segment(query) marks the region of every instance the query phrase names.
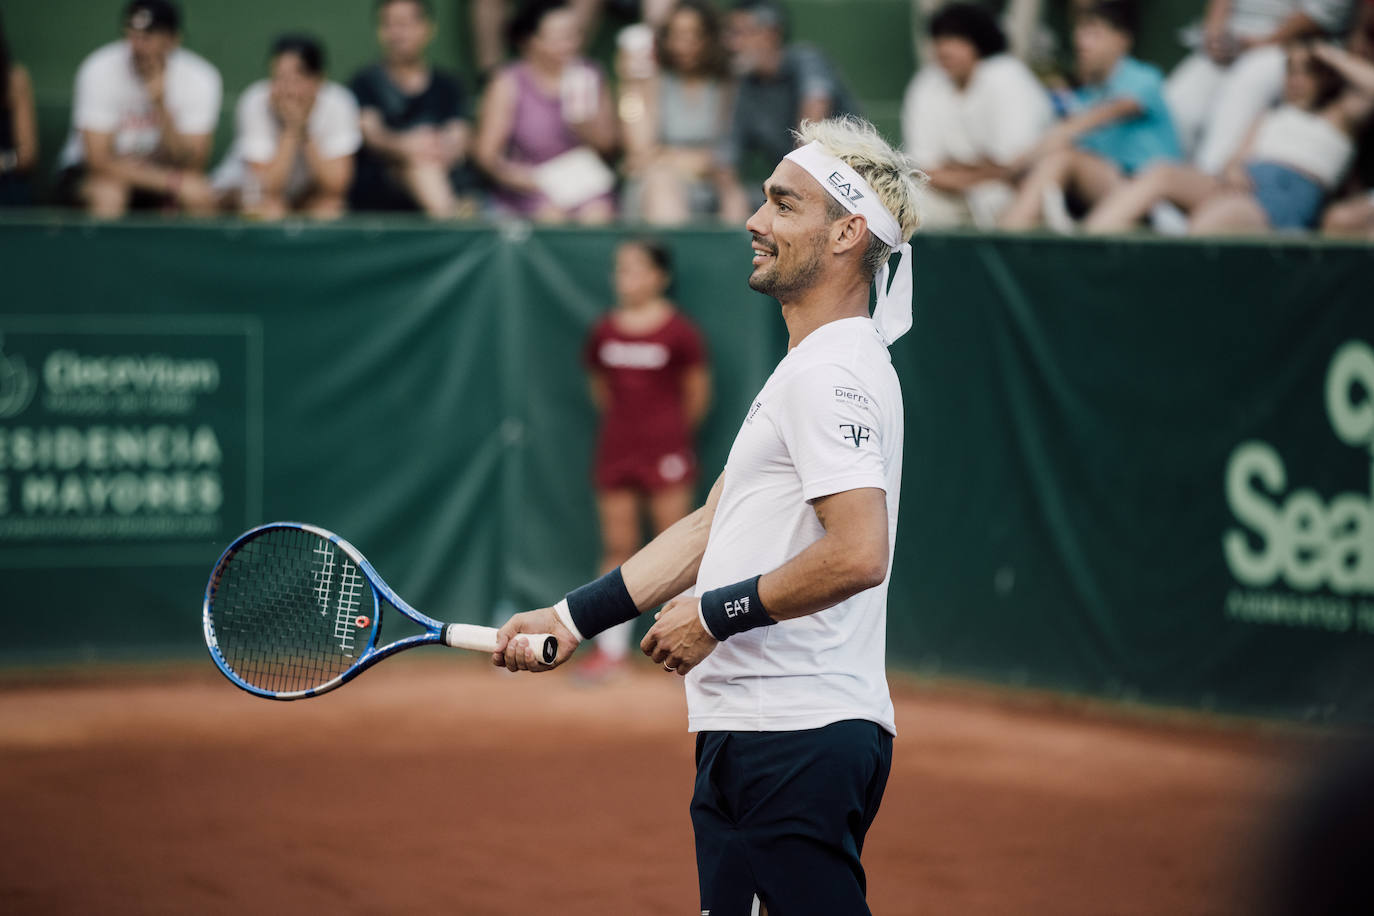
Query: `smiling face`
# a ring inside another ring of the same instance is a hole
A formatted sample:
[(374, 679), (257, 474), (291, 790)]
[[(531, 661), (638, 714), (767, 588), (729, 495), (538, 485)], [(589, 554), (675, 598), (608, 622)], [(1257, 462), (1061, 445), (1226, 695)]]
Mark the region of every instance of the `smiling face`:
[(829, 216), (829, 195), (809, 173), (789, 160), (783, 160), (764, 184), (767, 200), (745, 224), (753, 239), (753, 271), (749, 279), (749, 286), (782, 302), (792, 299), (814, 285), (824, 268), (826, 250), (832, 221)]

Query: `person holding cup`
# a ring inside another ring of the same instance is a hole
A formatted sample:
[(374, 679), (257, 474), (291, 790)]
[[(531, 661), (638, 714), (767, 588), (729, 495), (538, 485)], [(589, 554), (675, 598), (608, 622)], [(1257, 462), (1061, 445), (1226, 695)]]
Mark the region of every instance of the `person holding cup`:
[(475, 151), (476, 161), (493, 182), (492, 205), (496, 215), (517, 216), (547, 222), (605, 223), (615, 218), (614, 175), (606, 163), (620, 147), (618, 126), (605, 77), (596, 65), (578, 56), (580, 25), (571, 7), (557, 0), (528, 0), (517, 9), (507, 28), (508, 41), (519, 59), (498, 72), (487, 87), (481, 108)]

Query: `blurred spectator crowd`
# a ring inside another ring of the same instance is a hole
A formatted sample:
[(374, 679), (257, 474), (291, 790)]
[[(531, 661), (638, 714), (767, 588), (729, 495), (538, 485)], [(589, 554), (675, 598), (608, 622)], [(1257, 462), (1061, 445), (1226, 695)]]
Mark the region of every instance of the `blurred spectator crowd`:
[[(0, 25), (0, 206), (67, 205), (108, 220), (134, 210), (278, 219), (294, 214), (327, 220), (351, 211), (420, 211), (437, 220), (513, 216), (548, 222), (680, 224), (745, 219), (761, 198), (754, 182), (793, 147), (792, 129), (803, 120), (863, 112), (833, 64), (818, 45), (791, 39), (786, 7), (775, 0), (639, 0), (633, 24), (619, 29), (610, 74), (584, 50), (609, 0), (471, 0), (480, 96), (428, 61), (436, 24), (429, 0), (377, 0), (375, 10), (379, 57), (344, 85), (328, 78), (326, 48), (311, 34), (280, 34), (269, 43), (263, 76), (237, 94), (232, 146), (217, 163), (210, 159), (224, 91), (217, 67), (182, 44), (182, 12), (171, 0), (133, 0), (121, 9), (122, 37), (89, 53), (75, 74), (70, 129), (49, 199), (35, 199), (38, 135), (31, 79)], [(1374, 0), (1205, 0), (1197, 22), (1179, 35), (1188, 53), (1170, 73), (1133, 55), (1140, 4), (1124, 0), (1071, 0), (1072, 66), (1062, 67), (1020, 28), (1039, 3), (1011, 0), (1003, 18), (979, 3), (951, 2), (924, 16), (925, 63), (908, 83), (900, 112), (904, 146), (928, 177), (925, 226), (1097, 233), (1147, 228), (1170, 234), (1320, 231), (1374, 237)]]

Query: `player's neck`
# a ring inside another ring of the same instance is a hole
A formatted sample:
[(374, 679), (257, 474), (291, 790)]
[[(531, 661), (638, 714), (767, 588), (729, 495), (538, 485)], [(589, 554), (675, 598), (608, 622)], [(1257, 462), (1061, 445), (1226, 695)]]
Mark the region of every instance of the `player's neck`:
[(798, 296), (781, 304), (783, 317), (789, 332), (788, 350), (793, 349), (818, 328), (834, 321), (855, 317), (868, 317), (869, 284), (848, 278), (843, 282), (822, 283), (814, 286)]

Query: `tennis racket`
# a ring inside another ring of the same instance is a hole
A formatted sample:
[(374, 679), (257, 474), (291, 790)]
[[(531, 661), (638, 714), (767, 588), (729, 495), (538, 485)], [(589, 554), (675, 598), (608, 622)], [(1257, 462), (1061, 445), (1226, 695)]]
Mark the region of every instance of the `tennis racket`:
[[(385, 583), (359, 551), (336, 534), (308, 524), (278, 522), (251, 529), (232, 542), (214, 567), (205, 590), (202, 627), (209, 653), (222, 673), (235, 685), (255, 695), (281, 701), (315, 696), (339, 687), (383, 659), (407, 649), (432, 644), (489, 653), (496, 651), (498, 631), (493, 628), (440, 622), (410, 607)], [(380, 646), (383, 608), (390, 606), (428, 631)], [(549, 664), (557, 657), (558, 641), (552, 634), (525, 635), (538, 658)]]

